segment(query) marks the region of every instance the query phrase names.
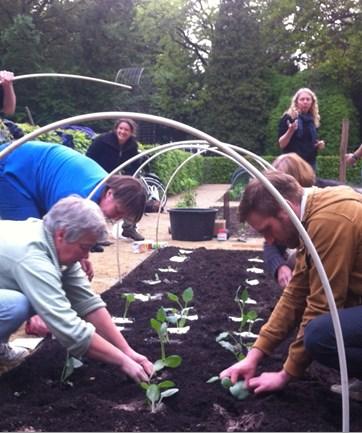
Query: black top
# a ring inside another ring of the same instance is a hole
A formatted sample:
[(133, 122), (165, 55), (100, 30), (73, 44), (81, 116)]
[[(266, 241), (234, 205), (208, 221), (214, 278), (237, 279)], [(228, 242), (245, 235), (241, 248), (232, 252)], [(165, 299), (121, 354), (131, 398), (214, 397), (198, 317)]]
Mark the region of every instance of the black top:
[[(313, 125), (308, 125), (308, 121), (303, 121), (299, 115), (298, 117), (298, 130), (295, 131), (286, 147), (282, 149), (282, 153), (289, 153), (294, 152), (296, 153), (313, 167), (315, 166), (317, 153), (316, 142), (316, 136), (314, 122)], [(286, 113), (281, 119), (279, 123), (278, 134), (278, 138), (284, 135), (288, 129), (288, 123), (294, 120)]]
[[(132, 157), (138, 154), (138, 142), (131, 136), (122, 146), (118, 142), (115, 132), (108, 132), (99, 135), (95, 138), (87, 151), (86, 155), (94, 160), (108, 172), (110, 172), (123, 163)], [(124, 168), (121, 172), (127, 175), (133, 175), (141, 163), (139, 159)]]

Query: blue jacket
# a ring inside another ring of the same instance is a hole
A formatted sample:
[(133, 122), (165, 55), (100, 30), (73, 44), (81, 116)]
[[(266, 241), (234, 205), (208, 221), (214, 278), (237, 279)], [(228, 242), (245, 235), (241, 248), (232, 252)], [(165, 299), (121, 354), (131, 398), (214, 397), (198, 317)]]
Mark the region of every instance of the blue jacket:
[[(25, 143), (0, 160), (0, 215), (2, 219), (23, 220), (32, 217), (40, 218), (60, 199), (75, 193), (82, 197), (87, 197), (94, 187), (107, 176), (107, 172), (94, 161), (78, 152), (63, 145), (38, 141), (31, 141)], [(100, 189), (92, 199), (97, 202), (100, 200), (102, 189)], [(1, 145), (0, 150), (4, 149), (5, 145)]]

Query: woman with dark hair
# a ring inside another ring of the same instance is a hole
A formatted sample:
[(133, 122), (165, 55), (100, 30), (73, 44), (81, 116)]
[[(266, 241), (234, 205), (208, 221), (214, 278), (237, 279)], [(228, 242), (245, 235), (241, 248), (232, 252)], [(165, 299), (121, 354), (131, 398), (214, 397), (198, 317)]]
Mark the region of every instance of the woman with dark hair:
[[(38, 141), (31, 141), (25, 143), (0, 160), (0, 218), (8, 220), (25, 220), (30, 217), (42, 218), (56, 202), (63, 198), (73, 194), (86, 198), (93, 190), (108, 174), (104, 169), (91, 159), (70, 148), (63, 145)], [(106, 218), (114, 220), (125, 218), (133, 223), (138, 222), (143, 214), (147, 196), (145, 189), (139, 181), (131, 176), (114, 175), (93, 195), (92, 200), (98, 204)], [(31, 319), (32, 326), (28, 326), (28, 330), (44, 335), (47, 331), (39, 317)], [(93, 269), (89, 259), (83, 259), (80, 264), (90, 280), (93, 278)], [(0, 145), (0, 151), (5, 148), (8, 144)]]
[(279, 125), (278, 131), (279, 145), (283, 153), (295, 152), (312, 166), (313, 170), (316, 171), (316, 159), (318, 151), (324, 149), (325, 145), (324, 140), (318, 140), (317, 131), (320, 124), (320, 118), (317, 98), (314, 92), (307, 88), (300, 88), (292, 98), (290, 106), (281, 119)]
[[(108, 172), (112, 171), (120, 165), (138, 154), (138, 143), (135, 138), (136, 134), (136, 124), (132, 119), (126, 118), (121, 118), (116, 121), (112, 130), (108, 132), (99, 135), (94, 139), (87, 152), (86, 155), (94, 160)], [(123, 222), (123, 230), (122, 235), (133, 239), (137, 241), (141, 241), (145, 238), (136, 231), (136, 225), (126, 220)], [(122, 172), (127, 175), (133, 175), (140, 165), (140, 161), (136, 160), (125, 167)]]
[[(24, 220), (30, 217), (42, 218), (53, 205), (62, 198), (73, 194), (77, 194), (82, 197), (87, 197), (92, 191), (108, 174), (104, 169), (91, 159), (70, 148), (59, 144), (36, 141), (31, 141), (25, 143), (0, 160), (0, 215), (1, 219), (18, 220)], [(146, 200), (146, 192), (142, 184), (136, 179), (129, 176), (113, 175), (96, 193), (91, 199), (97, 202), (106, 218), (115, 220), (123, 218), (136, 222), (142, 218)], [(8, 145), (1, 145), (0, 150), (4, 149)]]

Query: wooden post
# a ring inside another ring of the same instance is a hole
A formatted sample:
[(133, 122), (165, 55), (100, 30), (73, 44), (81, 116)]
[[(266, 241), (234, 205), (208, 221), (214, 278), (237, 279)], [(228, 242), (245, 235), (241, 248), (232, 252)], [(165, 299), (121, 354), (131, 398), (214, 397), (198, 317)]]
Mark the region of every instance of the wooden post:
[(339, 175), (339, 181), (343, 183), (347, 182), (346, 181), (346, 167), (345, 156), (347, 152), (348, 143), (349, 129), (349, 120), (347, 119), (343, 119), (342, 122), (341, 140), (340, 143), (340, 154)]
[(229, 229), (230, 227), (230, 208), (229, 197), (229, 193), (228, 191), (224, 194), (223, 198), (224, 200), (224, 209), (223, 207), (224, 218), (226, 222), (226, 229)]

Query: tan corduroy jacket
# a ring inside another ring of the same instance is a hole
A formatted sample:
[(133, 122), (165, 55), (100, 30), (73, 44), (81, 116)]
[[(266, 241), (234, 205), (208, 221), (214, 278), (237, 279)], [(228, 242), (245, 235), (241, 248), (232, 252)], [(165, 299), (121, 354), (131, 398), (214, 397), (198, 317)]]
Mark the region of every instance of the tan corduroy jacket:
[[(337, 308), (362, 304), (362, 195), (345, 186), (321, 189), (314, 187), (308, 196), (302, 222), (320, 257), (330, 282)], [(290, 284), (284, 290), (274, 310), (267, 323), (262, 328), (259, 336), (254, 346), (269, 355), (277, 345), (286, 338), (290, 331), (298, 326), (298, 331), (295, 339), (289, 348), (289, 353), (283, 368), (291, 375), (299, 378), (312, 360), (303, 345), (304, 328), (308, 322), (318, 315), (329, 312), (327, 299), (316, 268), (302, 241), (297, 254), (296, 264)]]

